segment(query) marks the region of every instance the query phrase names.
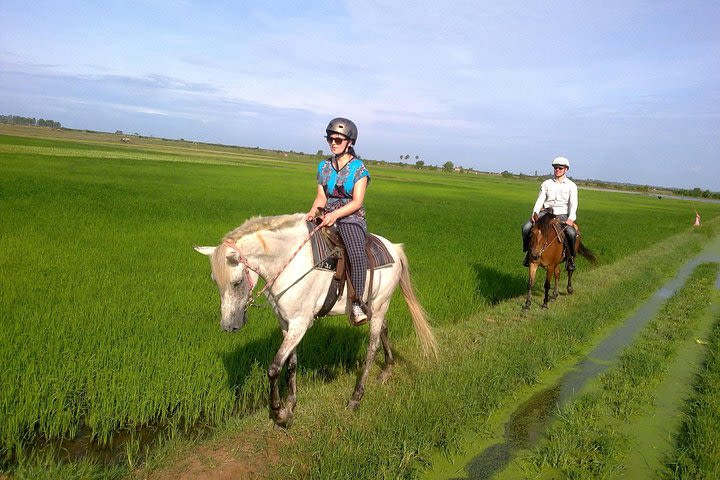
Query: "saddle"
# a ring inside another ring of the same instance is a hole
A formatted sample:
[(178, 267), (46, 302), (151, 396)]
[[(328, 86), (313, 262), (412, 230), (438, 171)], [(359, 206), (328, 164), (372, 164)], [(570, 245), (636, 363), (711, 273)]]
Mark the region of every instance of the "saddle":
[[(335, 227), (327, 227), (321, 229), (311, 240), (311, 244), (315, 268), (335, 272), (332, 279), (323, 305), (314, 318), (324, 317), (336, 303), (338, 298), (342, 295), (347, 284), (348, 295), (352, 302), (359, 302), (370, 320), (371, 316), (371, 310), (361, 299), (357, 297), (350, 278), (350, 271), (348, 267), (346, 247), (339, 233)], [(386, 247), (378, 237), (372, 234), (367, 234), (365, 248), (368, 261), (369, 279), (368, 293), (372, 291), (374, 273), (376, 269), (391, 265), (395, 262)], [(310, 232), (315, 228), (315, 224), (307, 221), (307, 227)]]
[(550, 223), (553, 227), (556, 235), (560, 243), (565, 244), (566, 240), (563, 223), (556, 218), (554, 218)]
[[(565, 233), (565, 224), (556, 218), (553, 218), (550, 223), (553, 227), (559, 243), (563, 244), (562, 256), (564, 262), (570, 254), (567, 250), (571, 247), (568, 244), (567, 239)], [(576, 229), (576, 236), (579, 238), (581, 235), (580, 230), (578, 225), (576, 223), (575, 231)]]

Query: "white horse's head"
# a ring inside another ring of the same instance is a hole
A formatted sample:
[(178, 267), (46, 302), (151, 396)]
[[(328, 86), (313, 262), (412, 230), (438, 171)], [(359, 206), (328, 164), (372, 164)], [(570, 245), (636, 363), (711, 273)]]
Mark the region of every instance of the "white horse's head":
[(216, 247), (207, 247), (195, 246), (195, 250), (210, 258), (212, 277), (218, 288), (221, 299), (221, 328), (228, 332), (234, 332), (243, 327), (246, 321), (246, 307), (258, 278), (257, 274), (241, 263), (238, 252), (223, 244)]

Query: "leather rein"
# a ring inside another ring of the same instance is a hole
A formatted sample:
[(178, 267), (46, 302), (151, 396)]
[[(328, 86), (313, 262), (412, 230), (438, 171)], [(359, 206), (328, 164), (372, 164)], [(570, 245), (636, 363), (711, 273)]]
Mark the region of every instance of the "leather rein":
[[(312, 230), (300, 244), (272, 279), (266, 282), (262, 289), (253, 296), (245, 305), (245, 311), (256, 301), (258, 297), (270, 289), (282, 273), (303, 247), (321, 227), (318, 225)], [(246, 268), (244, 272), (246, 280), (249, 286), (249, 297), (255, 286), (250, 276), (249, 271), (251, 270), (261, 277), (262, 275), (258, 268), (252, 266), (239, 248), (236, 243), (226, 241), (222, 243), (231, 248), (237, 252), (239, 260)], [(296, 284), (318, 265), (328, 259), (323, 259), (309, 271), (304, 274), (289, 287), (279, 294), (274, 297), (277, 301), (287, 290)]]
[(560, 232), (564, 233), (566, 228), (567, 228), (567, 224), (563, 224), (564, 226), (560, 229), (559, 230), (553, 227), (553, 231), (555, 232), (555, 235), (553, 239), (549, 241), (546, 241), (540, 252), (539, 256), (543, 256), (542, 255), (546, 249), (552, 245), (556, 240), (562, 243), (562, 241), (560, 237)]

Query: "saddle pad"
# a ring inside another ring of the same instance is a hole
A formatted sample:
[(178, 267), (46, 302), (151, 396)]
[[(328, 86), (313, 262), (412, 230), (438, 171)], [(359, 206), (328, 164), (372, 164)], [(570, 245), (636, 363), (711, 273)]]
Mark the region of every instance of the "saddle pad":
[(375, 269), (391, 265), (395, 262), (384, 244), (377, 236), (368, 233), (366, 243), (366, 252), (368, 255), (368, 264), (371, 268)]
[[(311, 237), (311, 244), (313, 255), (313, 263), (316, 264), (316, 269), (335, 271), (337, 264), (337, 258), (332, 256), (333, 246), (329, 244), (323, 235), (317, 234)], [(367, 234), (366, 247), (366, 252), (368, 255), (368, 267), (375, 269), (391, 265), (395, 262), (386, 247), (379, 238), (372, 234)], [(312, 232), (315, 226), (312, 222), (307, 222), (308, 232)]]
[(564, 224), (558, 221), (554, 221), (552, 224), (554, 228), (555, 232), (560, 243), (565, 243)]

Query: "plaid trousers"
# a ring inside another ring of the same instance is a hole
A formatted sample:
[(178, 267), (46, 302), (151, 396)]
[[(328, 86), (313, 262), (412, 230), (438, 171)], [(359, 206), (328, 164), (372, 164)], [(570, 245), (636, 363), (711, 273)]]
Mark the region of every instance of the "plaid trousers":
[(336, 222), (336, 225), (345, 245), (348, 256), (351, 281), (356, 292), (357, 298), (363, 300), (367, 270), (367, 258), (365, 250), (366, 234), (365, 229), (360, 225), (353, 223)]

